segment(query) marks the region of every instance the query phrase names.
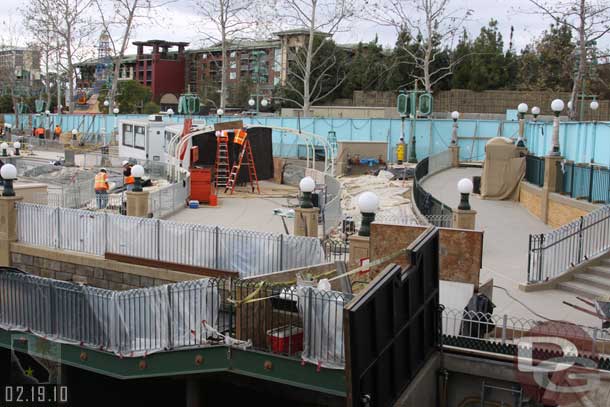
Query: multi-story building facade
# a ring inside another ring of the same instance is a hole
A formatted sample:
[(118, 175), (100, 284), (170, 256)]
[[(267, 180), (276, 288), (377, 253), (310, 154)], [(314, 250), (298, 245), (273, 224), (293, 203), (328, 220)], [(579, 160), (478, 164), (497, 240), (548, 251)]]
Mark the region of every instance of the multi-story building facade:
[(12, 90), (16, 95), (25, 96), (34, 96), (39, 95), (43, 88), (41, 79), (40, 56), (40, 51), (35, 48), (7, 47), (0, 50), (0, 86), (3, 94)]

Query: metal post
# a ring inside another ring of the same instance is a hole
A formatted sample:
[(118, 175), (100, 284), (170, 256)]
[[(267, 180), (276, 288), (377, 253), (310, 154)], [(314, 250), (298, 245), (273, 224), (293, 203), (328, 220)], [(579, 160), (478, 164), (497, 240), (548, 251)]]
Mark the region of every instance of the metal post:
[(161, 239), (161, 219), (158, 219), (157, 222), (156, 234), (157, 236), (157, 260), (160, 261), (161, 259), (160, 253)]
[(215, 269), (218, 270), (219, 270), (219, 228), (217, 225), (215, 228)]
[(544, 234), (540, 234), (539, 245), (539, 254), (538, 259), (539, 259), (538, 263), (539, 265), (538, 276), (538, 280), (536, 281), (542, 281), (542, 272), (544, 257), (544, 253), (543, 249), (544, 243)]
[(570, 197), (574, 198), (574, 181), (575, 169), (575, 165), (573, 161), (571, 164), (570, 189)]
[(507, 314), (505, 314), (503, 315), (502, 332), (501, 336), (502, 340), (502, 344), (504, 344), (506, 343), (506, 339), (507, 321)]
[(579, 225), (578, 246), (578, 258), (576, 262), (575, 262), (573, 266), (578, 265), (581, 261), (582, 257), (583, 245), (583, 233), (582, 235), (583, 227), (584, 217), (580, 217)]
[(529, 283), (531, 280), (531, 264), (532, 244), (532, 236), (530, 233), (529, 237), (528, 248), (528, 262), (527, 279)]
[(590, 173), (589, 186), (588, 201), (591, 202), (592, 202), (593, 187), (594, 167), (591, 163), (590, 165)]
[(279, 269), (280, 271), (283, 270), (283, 234), (281, 234), (280, 237), (280, 260)]

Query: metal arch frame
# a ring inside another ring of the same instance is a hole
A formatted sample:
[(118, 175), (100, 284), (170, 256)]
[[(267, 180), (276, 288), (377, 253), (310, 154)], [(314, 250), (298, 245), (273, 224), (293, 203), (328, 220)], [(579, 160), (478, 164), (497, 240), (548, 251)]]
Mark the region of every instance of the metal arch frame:
[[(267, 128), (290, 133), (295, 135), (300, 138), (304, 139), (307, 146), (306, 168), (315, 169), (315, 143), (312, 139), (319, 142), (323, 146), (325, 154), (324, 163), (324, 172), (326, 173), (329, 168), (328, 158), (330, 153), (334, 153), (330, 143), (323, 137), (314, 133), (285, 127), (261, 125), (249, 125), (245, 128)], [(204, 124), (202, 128), (188, 134), (186, 137), (182, 137), (182, 132), (177, 133), (170, 141), (167, 146), (168, 162), (168, 171), (173, 180), (178, 167), (182, 165), (179, 154), (184, 144), (190, 141), (194, 136), (214, 131), (213, 125)], [(334, 176), (334, 161), (335, 157), (331, 157), (330, 162), (330, 174)], [(310, 150), (311, 152), (311, 161), (310, 158)]]

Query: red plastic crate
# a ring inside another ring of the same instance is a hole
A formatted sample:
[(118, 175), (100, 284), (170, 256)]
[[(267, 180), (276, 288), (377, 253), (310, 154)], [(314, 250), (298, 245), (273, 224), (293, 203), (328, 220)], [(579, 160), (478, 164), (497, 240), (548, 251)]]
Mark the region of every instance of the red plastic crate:
[(303, 330), (299, 327), (291, 325), (281, 326), (267, 331), (267, 337), (270, 343), (272, 352), (286, 354), (294, 354), (303, 351)]

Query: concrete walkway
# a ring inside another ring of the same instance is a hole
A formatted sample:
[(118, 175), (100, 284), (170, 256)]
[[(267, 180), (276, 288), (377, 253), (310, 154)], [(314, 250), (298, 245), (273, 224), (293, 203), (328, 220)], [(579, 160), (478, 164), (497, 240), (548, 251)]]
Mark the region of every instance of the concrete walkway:
[[(528, 293), (519, 290), (518, 285), (527, 281), (528, 241), (529, 233), (544, 233), (550, 231), (549, 227), (532, 215), (517, 202), (483, 200), (476, 196), (470, 196), (471, 207), (477, 211), (476, 229), (484, 231), (484, 242), (483, 265), (479, 280), (484, 283), (493, 277), (495, 287), (493, 294), (493, 301), (497, 306), (495, 314), (507, 314), (513, 317), (533, 319), (542, 319), (527, 308), (547, 318), (563, 320), (600, 328), (600, 321), (594, 317), (573, 309), (567, 305), (561, 304), (563, 300), (579, 304), (574, 295), (558, 290), (551, 290)], [(480, 168), (458, 168), (444, 171), (430, 177), (423, 184), (424, 188), (443, 203), (455, 208), (459, 204), (460, 195), (457, 190), (457, 182), (462, 178), (480, 175), (482, 171)]]

